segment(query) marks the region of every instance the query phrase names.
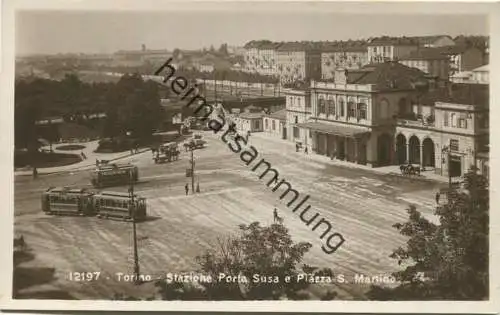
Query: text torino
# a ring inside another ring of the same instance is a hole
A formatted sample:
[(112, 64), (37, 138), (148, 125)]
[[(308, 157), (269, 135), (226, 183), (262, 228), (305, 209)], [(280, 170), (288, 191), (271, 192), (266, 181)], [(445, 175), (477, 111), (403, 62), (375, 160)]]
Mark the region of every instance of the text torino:
[[(281, 200), (287, 196), (290, 198), (287, 205), (294, 213), (298, 214), (301, 220), (314, 231), (318, 230), (321, 234), (320, 239), (324, 241), (321, 247), (324, 252), (328, 254), (334, 253), (345, 241), (344, 237), (339, 233), (332, 230), (333, 226), (327, 219), (320, 217), (319, 212), (309, 213), (312, 205), (302, 206), (309, 200), (310, 196), (306, 194), (302, 199), (300, 194), (297, 190), (293, 189), (291, 184), (284, 179), (280, 179), (278, 170), (272, 168), (270, 163), (261, 158), (258, 162), (254, 163), (260, 155), (254, 146), (248, 144), (248, 140), (237, 133), (235, 137), (227, 138), (229, 133), (235, 133), (234, 126), (230, 125), (220, 139), (228, 145), (229, 149), (233, 152), (240, 155), (240, 159), (255, 172), (260, 172), (259, 177), (261, 180), (267, 175), (268, 181), (266, 186), (271, 187), (273, 192), (275, 192), (282, 187), (282, 193), (279, 198)], [(181, 76), (174, 76), (176, 69), (170, 64), (173, 58), (169, 58), (155, 73), (156, 77), (166, 68), (170, 70), (169, 74), (163, 76), (163, 83), (169, 83), (173, 92), (179, 96), (181, 100), (185, 100), (189, 95), (189, 100), (185, 107), (191, 106), (195, 101), (198, 105), (193, 114), (203, 113), (201, 120), (206, 121), (212, 114), (215, 108), (210, 104), (208, 104), (205, 98), (199, 95), (196, 82), (192, 87), (188, 87), (188, 80)], [(216, 119), (212, 119), (208, 122), (208, 126), (216, 134), (222, 130), (226, 123), (224, 116), (218, 113)]]

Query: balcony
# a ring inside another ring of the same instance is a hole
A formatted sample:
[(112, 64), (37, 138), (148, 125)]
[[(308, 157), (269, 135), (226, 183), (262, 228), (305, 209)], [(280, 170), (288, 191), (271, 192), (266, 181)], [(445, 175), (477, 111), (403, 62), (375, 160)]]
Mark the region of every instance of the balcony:
[(396, 116), (398, 126), (407, 127), (433, 128), (435, 125), (435, 120), (434, 116), (426, 116), (418, 115), (414, 113), (409, 113), (411, 114), (403, 114)]

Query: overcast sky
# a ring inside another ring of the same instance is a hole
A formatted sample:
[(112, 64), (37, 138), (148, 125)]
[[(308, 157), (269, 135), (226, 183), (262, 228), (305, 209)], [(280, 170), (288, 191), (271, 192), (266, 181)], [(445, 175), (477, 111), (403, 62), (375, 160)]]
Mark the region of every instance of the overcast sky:
[(267, 39), (277, 41), (314, 40), (336, 40), (357, 39), (383, 35), (402, 36), (447, 34), (453, 36), (461, 34), (474, 35), (488, 35), (488, 21), (483, 15), (361, 15), (313, 12), (289, 13), (269, 12), (265, 13), (247, 12), (195, 12), (191, 11), (165, 12), (60, 11), (32, 12), (18, 13), (16, 19), (16, 54), (81, 52), (85, 53), (111, 53), (121, 49), (138, 51), (143, 43), (150, 49), (198, 49), (212, 45), (217, 48), (222, 42), (231, 45), (242, 45), (251, 39)]

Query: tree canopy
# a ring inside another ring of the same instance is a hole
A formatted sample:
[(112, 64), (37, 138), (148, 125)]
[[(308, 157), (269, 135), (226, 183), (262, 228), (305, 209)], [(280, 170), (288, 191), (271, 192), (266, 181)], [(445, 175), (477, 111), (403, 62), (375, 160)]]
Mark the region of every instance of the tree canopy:
[(398, 287), (392, 289), (373, 287), (369, 294), (370, 298), (378, 300), (478, 300), (488, 299), (489, 277), (488, 271), (489, 263), (489, 243), (488, 239), (489, 217), (489, 191), (487, 179), (472, 170), (464, 175), (463, 189), (450, 191), (447, 202), (437, 207), (435, 213), (439, 218), (440, 224), (433, 224), (426, 219), (411, 205), (408, 210), (409, 219), (406, 223), (393, 225), (401, 234), (409, 237), (406, 246), (396, 249), (391, 256), (407, 268), (393, 274), (401, 283)]
[[(333, 276), (332, 272), (326, 269), (320, 270), (302, 263), (304, 256), (310, 249), (312, 244), (304, 242), (294, 243), (284, 224), (273, 224), (269, 226), (262, 226), (257, 221), (248, 225), (239, 225), (240, 232), (238, 236), (228, 238), (224, 240), (219, 239), (216, 248), (196, 257), (200, 274), (211, 275), (213, 279), (217, 279), (221, 273), (231, 277), (244, 276), (249, 282), (235, 282), (215, 281), (198, 285), (188, 285), (181, 283), (168, 283), (162, 280), (156, 283), (162, 299), (167, 300), (181, 299), (186, 300), (252, 300), (307, 299), (311, 297), (306, 290), (310, 284), (297, 276), (304, 273), (320, 275), (328, 274)], [(255, 274), (266, 277), (275, 277), (272, 283), (255, 282), (251, 280)], [(336, 292), (328, 291), (323, 299), (332, 299), (336, 296)], [(285, 276), (290, 276), (290, 282), (285, 282)]]

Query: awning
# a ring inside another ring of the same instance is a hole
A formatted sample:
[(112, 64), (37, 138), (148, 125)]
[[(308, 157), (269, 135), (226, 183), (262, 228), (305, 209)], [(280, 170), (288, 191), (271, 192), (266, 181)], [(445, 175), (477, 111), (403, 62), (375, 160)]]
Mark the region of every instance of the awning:
[(317, 122), (310, 122), (304, 123), (295, 124), (296, 127), (310, 129), (310, 130), (329, 134), (345, 136), (350, 137), (359, 136), (371, 133), (366, 129), (358, 128), (354, 127), (329, 124)]

